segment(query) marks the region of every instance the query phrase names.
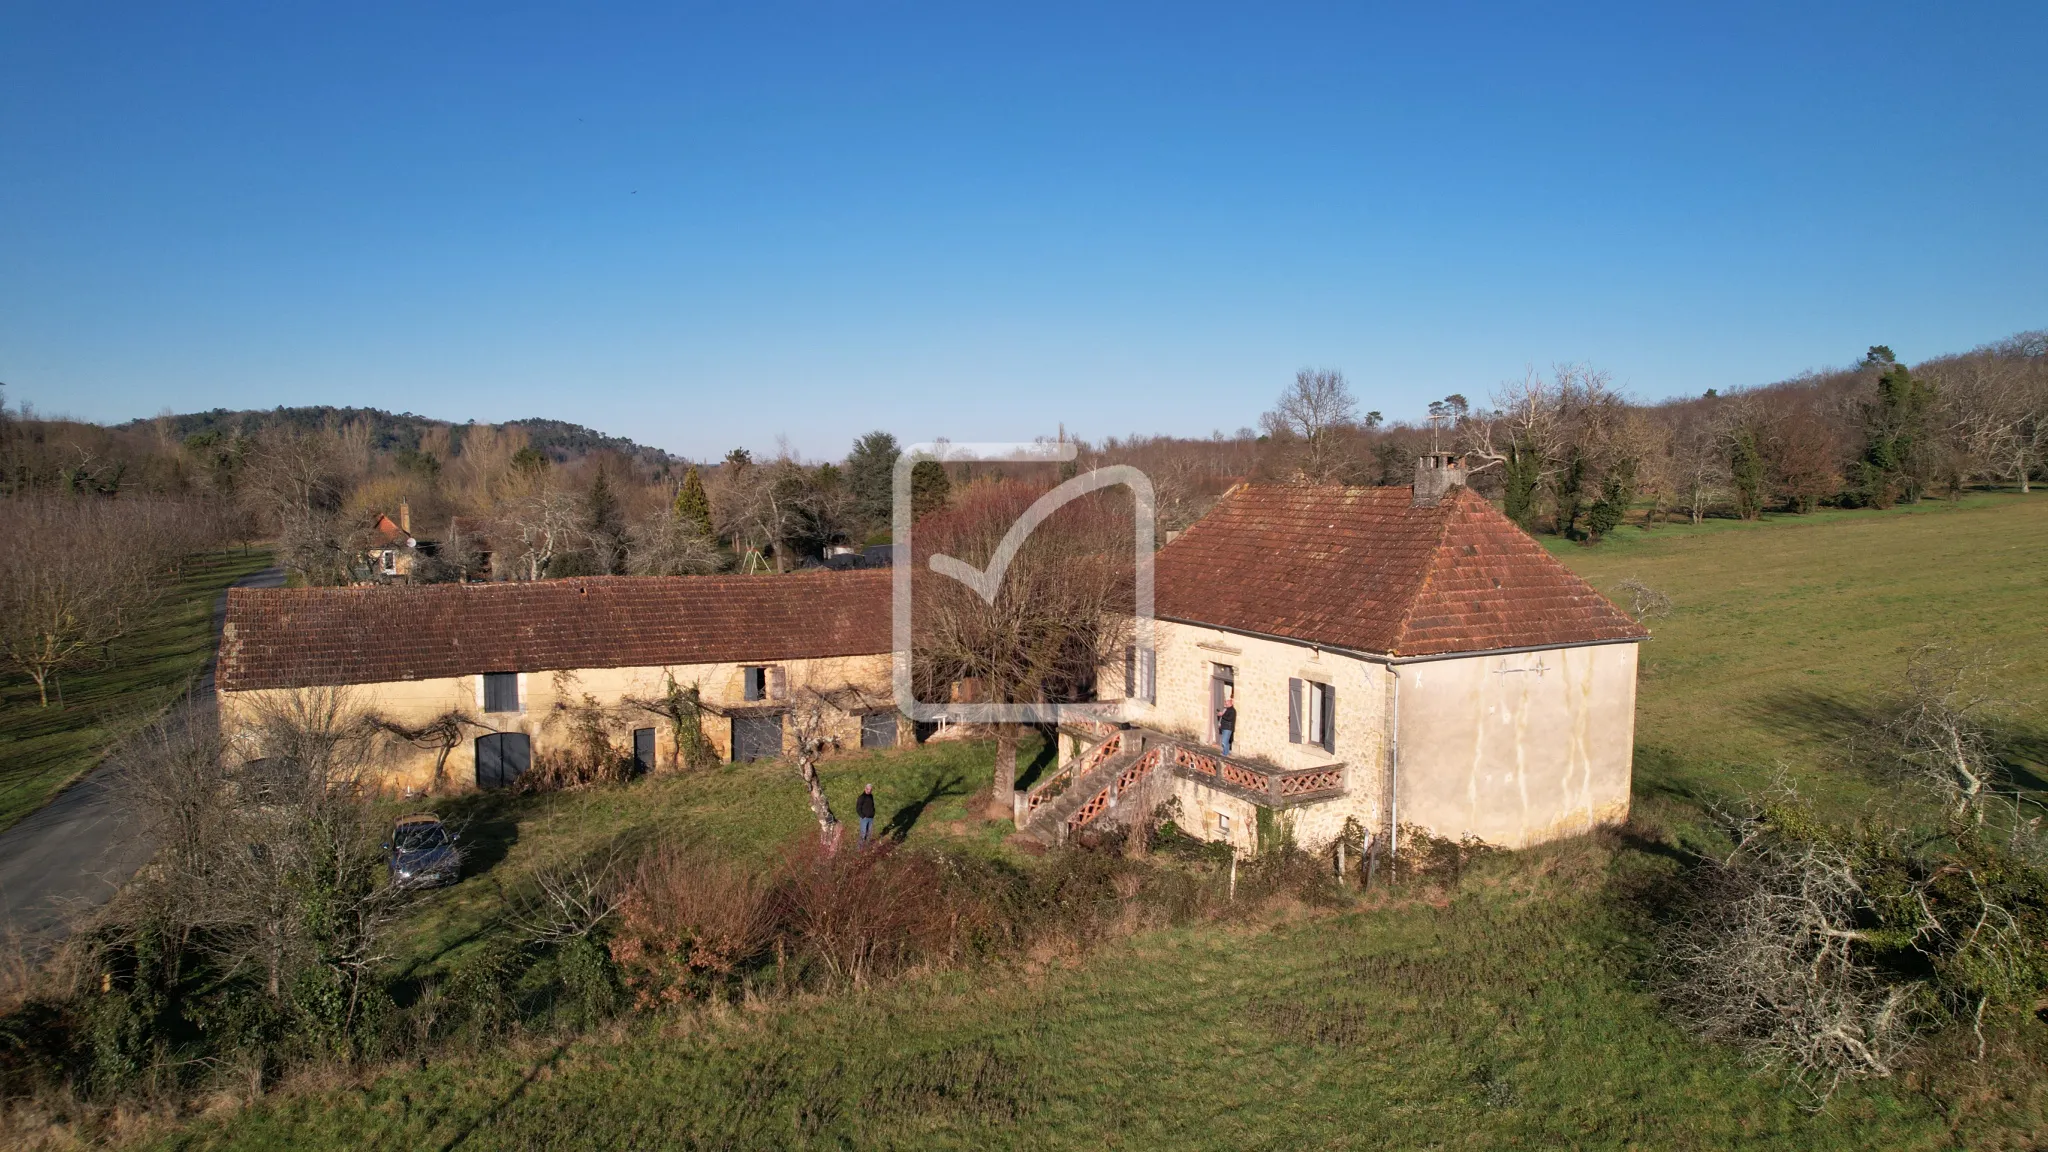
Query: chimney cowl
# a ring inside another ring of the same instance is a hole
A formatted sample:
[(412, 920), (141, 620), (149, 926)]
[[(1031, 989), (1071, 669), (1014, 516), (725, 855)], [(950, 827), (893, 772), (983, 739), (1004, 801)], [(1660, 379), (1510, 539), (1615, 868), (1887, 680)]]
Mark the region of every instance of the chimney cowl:
[(1413, 489), (1412, 505), (1418, 507), (1434, 507), (1452, 488), (1465, 485), (1467, 472), (1462, 454), (1439, 452), (1424, 453), (1418, 458)]

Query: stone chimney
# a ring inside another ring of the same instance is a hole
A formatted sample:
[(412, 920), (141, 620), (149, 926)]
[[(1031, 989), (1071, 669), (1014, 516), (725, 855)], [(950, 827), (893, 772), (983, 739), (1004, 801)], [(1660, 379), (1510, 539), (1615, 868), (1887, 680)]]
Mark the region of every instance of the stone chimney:
[(401, 502), (399, 506), (399, 526), (402, 532), (409, 536), (411, 536), (409, 503)]
[(1454, 487), (1466, 484), (1467, 471), (1462, 454), (1431, 452), (1419, 456), (1414, 481), (1412, 502), (1415, 507), (1434, 507)]

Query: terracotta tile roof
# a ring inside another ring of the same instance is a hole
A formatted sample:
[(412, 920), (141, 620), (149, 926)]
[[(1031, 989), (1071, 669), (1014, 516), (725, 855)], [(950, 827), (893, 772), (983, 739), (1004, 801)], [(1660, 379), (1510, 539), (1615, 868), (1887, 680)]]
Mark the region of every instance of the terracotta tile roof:
[(487, 672), (762, 661), (885, 653), (891, 650), (890, 574), (886, 570), (775, 576), (603, 577), (533, 582), (379, 588), (231, 589), (217, 676), (225, 691), (411, 680)]
[(1342, 648), (1400, 657), (1642, 639), (1649, 634), (1478, 495), (1459, 486), (1433, 507), (1412, 507), (1409, 487), (1324, 487), (1257, 485), (1238, 488), (1160, 553), (1155, 575), (1158, 616)]

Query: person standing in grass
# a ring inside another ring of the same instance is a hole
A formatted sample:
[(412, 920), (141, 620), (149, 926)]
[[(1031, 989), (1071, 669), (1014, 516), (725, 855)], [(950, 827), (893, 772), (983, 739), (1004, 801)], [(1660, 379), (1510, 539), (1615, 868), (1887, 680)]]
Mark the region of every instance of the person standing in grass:
[(856, 812), (859, 822), (859, 840), (862, 845), (867, 844), (871, 837), (876, 809), (872, 783), (868, 783), (856, 803)]

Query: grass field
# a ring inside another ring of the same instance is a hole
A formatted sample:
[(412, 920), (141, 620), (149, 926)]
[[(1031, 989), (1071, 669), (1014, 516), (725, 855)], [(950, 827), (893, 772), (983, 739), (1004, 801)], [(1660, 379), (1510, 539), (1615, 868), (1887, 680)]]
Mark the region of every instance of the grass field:
[(188, 561), (148, 625), (115, 646), (111, 664), (66, 674), (61, 679), (62, 708), (57, 707), (54, 687), (51, 708), (40, 708), (34, 682), (11, 668), (0, 674), (0, 830), (43, 805), (73, 779), (92, 768), (119, 737), (181, 694), (204, 665), (212, 649), (211, 612), (220, 592), (235, 579), (263, 570), (270, 562), (268, 552), (205, 555)]
[[(565, 1043), (529, 1043), (274, 1096), (255, 1108), (198, 1122), (163, 1139), (180, 1148), (453, 1148), (765, 1147), (958, 1148), (1860, 1148), (2027, 1147), (2048, 1122), (2040, 1024), (2027, 1019), (2002, 1068), (1937, 1054), (1914, 1076), (1847, 1089), (1819, 1113), (1795, 1090), (1680, 1032), (1645, 993), (1645, 913), (1630, 886), (1671, 866), (1662, 828), (1697, 819), (1700, 804), (1760, 785), (1782, 764), (1810, 794), (1845, 814), (1900, 794), (1841, 766), (1832, 753), (1898, 677), (1908, 650), (1933, 638), (1992, 645), (2038, 761), (2048, 655), (2048, 497), (1983, 496), (1950, 506), (1626, 531), (1595, 550), (1561, 546), (1558, 553), (1604, 588), (1633, 575), (1671, 594), (1677, 608), (1646, 648), (1638, 724), (1638, 827), (1486, 862), (1454, 894), (1311, 917), (1286, 913), (1144, 933), (1081, 956), (1051, 955), (775, 1005), (650, 1017)], [(749, 852), (806, 824), (799, 788), (788, 769), (750, 765), (601, 792), (462, 804), (488, 870), (429, 902), (403, 942), (410, 964), (431, 964), (493, 924), (509, 884), (553, 853), (658, 826)], [(836, 762), (827, 779), (839, 806), (868, 778), (911, 839), (961, 837), (1002, 852), (999, 830), (964, 821), (963, 797), (981, 784), (986, 747), (956, 745)]]

